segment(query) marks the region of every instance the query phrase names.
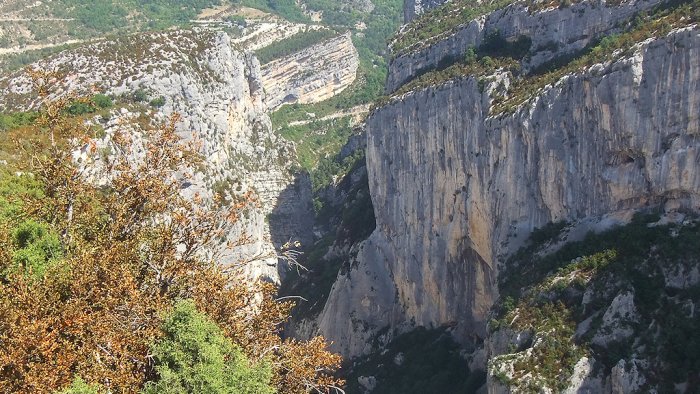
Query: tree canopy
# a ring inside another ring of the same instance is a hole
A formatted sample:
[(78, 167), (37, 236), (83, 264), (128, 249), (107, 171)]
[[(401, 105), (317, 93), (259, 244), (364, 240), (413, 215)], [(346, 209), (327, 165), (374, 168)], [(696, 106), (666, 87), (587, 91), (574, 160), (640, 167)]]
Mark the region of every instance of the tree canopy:
[[(326, 341), (319, 337), (307, 342), (281, 339), (280, 332), (293, 304), (276, 300), (277, 288), (270, 283), (250, 283), (240, 280), (236, 272), (224, 271), (214, 259), (204, 259), (205, 253), (238, 218), (255, 197), (249, 195), (227, 207), (199, 196), (184, 199), (174, 172), (190, 177), (199, 159), (195, 146), (181, 142), (176, 133), (177, 114), (164, 124), (142, 131), (145, 138), (138, 146), (140, 154), (135, 154), (135, 134), (117, 131), (111, 135), (111, 155), (101, 155), (89, 125), (80, 117), (64, 110), (80, 98), (70, 97), (47, 100), (58, 75), (34, 70), (35, 88), (45, 103), (29, 133), (16, 150), (24, 159), (9, 171), (0, 173), (0, 392), (37, 393), (65, 390), (70, 393), (97, 392), (125, 393), (160, 392), (163, 387), (194, 391), (194, 385), (247, 387), (245, 393), (285, 393), (328, 392), (343, 383), (333, 376), (341, 357), (326, 351)], [(74, 152), (82, 152), (82, 162), (75, 161)]]

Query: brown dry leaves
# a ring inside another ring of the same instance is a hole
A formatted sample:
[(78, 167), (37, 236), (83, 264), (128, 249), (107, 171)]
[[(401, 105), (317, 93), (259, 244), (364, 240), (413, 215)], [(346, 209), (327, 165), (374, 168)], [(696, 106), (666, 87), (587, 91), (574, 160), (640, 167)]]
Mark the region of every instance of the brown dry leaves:
[[(75, 165), (71, 153), (79, 148), (95, 155), (94, 145), (82, 123), (65, 115), (66, 100), (46, 102), (35, 129), (52, 137), (34, 146), (31, 153), (31, 170), (42, 186), (45, 198), (25, 202), (26, 215), (46, 223), (59, 234), (64, 252), (64, 260), (39, 279), (25, 277), (21, 273), (7, 274), (0, 282), (0, 392), (46, 393), (65, 388), (77, 375), (91, 383), (98, 383), (114, 393), (137, 393), (146, 380), (156, 378), (148, 353), (149, 345), (159, 338), (162, 315), (179, 299), (190, 298), (222, 327), (227, 335), (255, 361), (265, 359), (275, 368), (275, 381), (280, 393), (328, 392), (343, 382), (332, 376), (341, 362), (340, 356), (327, 352), (324, 338), (315, 338), (308, 342), (280, 339), (281, 326), (288, 319), (292, 304), (275, 300), (277, 288), (268, 283), (246, 284), (225, 272), (215, 263), (201, 260), (204, 253), (255, 199), (250, 195), (222, 211), (219, 204), (186, 200), (179, 192), (180, 185), (173, 175), (175, 168), (186, 179), (198, 159), (196, 148), (181, 141), (175, 132), (176, 115), (167, 123), (149, 131), (141, 160), (126, 160), (133, 143), (127, 135), (116, 134), (112, 140), (119, 154), (104, 158), (104, 175), (109, 181), (109, 188), (85, 181), (85, 170)], [(10, 228), (0, 225), (0, 270), (9, 266), (11, 258)], [(41, 98), (48, 97), (48, 90), (55, 76), (35, 71), (33, 77)]]

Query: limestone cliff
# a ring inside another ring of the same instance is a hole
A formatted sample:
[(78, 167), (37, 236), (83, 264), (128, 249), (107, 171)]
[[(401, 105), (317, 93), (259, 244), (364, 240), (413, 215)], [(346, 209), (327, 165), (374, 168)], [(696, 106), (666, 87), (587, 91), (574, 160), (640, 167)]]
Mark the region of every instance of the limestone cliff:
[[(304, 221), (289, 219), (309, 216), (310, 183), (302, 178), (295, 184), (289, 170), (293, 147), (273, 133), (264, 100), (263, 84), (259, 64), (253, 55), (239, 51), (226, 34), (203, 29), (194, 29), (141, 34), (105, 41), (62, 53), (37, 63), (34, 67), (58, 71), (63, 77), (55, 85), (58, 96), (73, 92), (91, 95), (94, 89), (114, 96), (125, 103), (120, 111), (113, 110), (107, 119), (95, 118), (106, 130), (105, 142), (109, 140), (111, 131), (124, 118), (137, 119), (154, 111), (159, 119), (176, 112), (183, 116), (178, 128), (181, 138), (200, 144), (205, 164), (197, 177), (184, 183), (183, 194), (192, 195), (197, 192), (210, 197), (216, 192), (232, 198), (252, 189), (259, 198), (260, 206), (251, 208), (235, 237), (245, 231), (253, 241), (244, 247), (225, 253), (224, 263), (245, 259), (259, 259), (252, 272), (255, 276), (264, 275), (276, 281), (278, 277), (275, 247), (291, 238), (308, 238), (310, 233)], [(22, 71), (0, 79), (0, 110), (30, 110), (38, 104), (29, 79)], [(157, 111), (147, 105), (148, 100), (163, 97), (164, 105)], [(129, 103), (137, 90), (147, 95), (145, 103)], [(267, 215), (281, 222), (279, 226), (266, 220)]]
[(535, 68), (551, 60), (580, 50), (602, 36), (618, 33), (623, 30), (625, 23), (633, 18), (638, 13), (647, 10), (660, 3), (660, 0), (647, 0), (627, 1), (620, 3), (585, 0), (566, 7), (533, 10), (520, 1), (471, 21), (466, 21), (447, 34), (434, 39), (417, 42), (407, 50), (397, 54), (391, 61), (389, 75), (386, 85), (386, 91), (391, 94), (408, 81), (423, 73), (442, 67), (462, 57), (468, 49), (479, 47), (488, 35), (497, 32), (507, 41), (513, 41), (522, 36), (527, 37), (531, 43), (528, 56), (524, 60), (522, 66), (525, 71)]
[(262, 76), (263, 86), (266, 93), (266, 104), (272, 110), (282, 105), (295, 103), (304, 104), (320, 102), (334, 96), (344, 90), (355, 80), (359, 62), (358, 53), (353, 44), (350, 33), (312, 46), (292, 55), (265, 64), (262, 68)]
[(511, 83), (505, 74), (495, 74), (491, 83), (468, 76), (405, 94), (373, 112), (368, 119), (367, 166), (377, 228), (363, 245), (351, 270), (338, 278), (319, 320), (321, 332), (336, 342), (336, 349), (353, 357), (371, 349), (369, 340), (383, 327), (404, 329), (414, 326), (454, 325), (457, 338), (484, 338), (488, 311), (497, 296), (496, 279), (499, 265), (534, 228), (553, 221), (593, 217), (622, 210), (665, 204), (668, 209), (700, 210), (699, 133), (698, 103), (700, 98), (700, 34), (695, 25), (658, 38), (646, 40), (622, 57), (566, 75), (537, 91), (536, 95), (512, 113), (492, 113), (492, 97), (499, 95), (497, 89)]

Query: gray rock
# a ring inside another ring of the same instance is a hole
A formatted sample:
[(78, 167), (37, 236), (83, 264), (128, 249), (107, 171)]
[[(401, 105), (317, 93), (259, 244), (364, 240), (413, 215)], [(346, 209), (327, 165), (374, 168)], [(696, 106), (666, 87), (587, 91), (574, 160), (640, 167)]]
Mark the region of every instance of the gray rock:
[(566, 76), (511, 114), (489, 118), (489, 100), (474, 78), (466, 78), (408, 94), (373, 112), (369, 117), (367, 158), (369, 181), (378, 228), (364, 244), (350, 272), (338, 278), (319, 321), (319, 329), (346, 357), (362, 354), (374, 332), (386, 326), (400, 330), (410, 327), (454, 324), (457, 338), (484, 337), (488, 310), (497, 296), (495, 280), (499, 261), (517, 247), (508, 241), (552, 221), (593, 217), (674, 201), (685, 209), (700, 210), (700, 149), (697, 104), (700, 100), (700, 36), (697, 28), (687, 28), (640, 45), (633, 56), (598, 67), (597, 71)]
[(406, 23), (407, 23), (414, 19), (421, 14), (431, 9), (439, 6), (449, 1), (450, 0), (404, 0), (404, 19)]
[(526, 58), (522, 66), (525, 71), (532, 69), (556, 57), (575, 52), (602, 36), (613, 34), (619, 31), (621, 22), (631, 19), (638, 13), (659, 4), (661, 0), (638, 0), (626, 1), (617, 6), (598, 0), (585, 0), (562, 9), (553, 8), (532, 12), (520, 3), (516, 3), (503, 9), (471, 21), (467, 21), (455, 31), (427, 47), (401, 54), (390, 62), (386, 93), (394, 92), (407, 81), (450, 60), (462, 58), (469, 48), (478, 47), (489, 33), (497, 31), (507, 40), (513, 40), (522, 35), (530, 37), (532, 41), (531, 51), (532, 55)]
[(334, 96), (342, 91), (354, 82), (359, 64), (359, 55), (352, 42), (351, 34), (347, 33), (336, 38), (314, 45), (296, 53), (268, 63), (262, 67), (262, 80), (266, 96), (265, 102), (270, 110), (274, 110), (284, 104), (291, 104), (295, 103), (304, 104), (320, 102)]
[[(259, 64), (253, 55), (239, 50), (226, 34), (203, 29), (145, 33), (103, 41), (73, 50), (66, 51), (37, 63), (34, 67), (64, 72), (65, 78), (55, 82), (56, 98), (72, 92), (91, 95), (93, 85), (108, 95), (128, 95), (139, 89), (145, 90), (150, 98), (164, 97), (165, 105), (158, 111), (146, 110), (162, 121), (175, 112), (183, 116), (176, 129), (182, 139), (201, 144), (200, 152), (204, 160), (202, 172), (193, 179), (184, 181), (183, 195), (192, 197), (197, 193), (211, 199), (215, 189), (222, 189), (226, 193), (237, 197), (251, 190), (258, 196), (259, 206), (251, 207), (228, 237), (233, 240), (245, 233), (252, 241), (231, 251), (222, 245), (221, 263), (225, 265), (251, 260), (256, 261), (247, 267), (247, 274), (256, 277), (265, 276), (275, 281), (279, 279), (276, 249), (291, 238), (307, 240), (311, 239), (311, 227), (307, 221), (295, 220), (300, 217), (310, 217), (310, 182), (289, 175), (293, 156), (293, 146), (273, 133), (264, 102), (263, 83)], [(0, 111), (35, 109), (39, 103), (32, 91), (30, 81), (24, 71), (0, 78)], [(118, 119), (136, 119), (138, 110), (121, 108), (106, 125), (109, 130), (120, 126)], [(135, 138), (142, 138), (142, 130), (132, 129)]]

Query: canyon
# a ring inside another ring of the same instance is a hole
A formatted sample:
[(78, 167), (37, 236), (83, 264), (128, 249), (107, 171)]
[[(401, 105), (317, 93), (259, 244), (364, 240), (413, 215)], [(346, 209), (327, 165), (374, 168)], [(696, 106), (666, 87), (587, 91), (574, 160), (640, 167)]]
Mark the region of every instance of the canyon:
[[(121, 99), (122, 106), (89, 121), (105, 130), (95, 143), (106, 153), (115, 130), (128, 121), (181, 114), (180, 137), (200, 144), (205, 164), (194, 179), (182, 179), (182, 194), (212, 199), (219, 193), (230, 203), (252, 191), (259, 200), (228, 240), (247, 234), (252, 242), (224, 252), (223, 265), (250, 260), (247, 275), (282, 284), (283, 296), (303, 299), (284, 333), (304, 340), (322, 334), (345, 359), (349, 393), (400, 392), (383, 373), (391, 367), (406, 371), (432, 358), (410, 356), (411, 350), (448, 347), (454, 365), (436, 365), (441, 371), (454, 367), (463, 392), (514, 393), (531, 391), (620, 393), (670, 388), (690, 393), (700, 382), (691, 353), (697, 341), (690, 339), (687, 354), (669, 344), (677, 327), (684, 336), (698, 327), (700, 267), (695, 248), (700, 208), (700, 15), (697, 1), (666, 2), (658, 0), (479, 3), (477, 16), (465, 0), (405, 0), (403, 11), (405, 23), (390, 43), (384, 94), (370, 107), (366, 102), (328, 109), (366, 77), (356, 31), (335, 31), (337, 35), (261, 64), (254, 52), (304, 32), (326, 30), (326, 26), (285, 21), (267, 13), (232, 34), (230, 21), (207, 20), (192, 27), (103, 39), (40, 60), (33, 66), (59, 72), (52, 99), (97, 91)], [(333, 156), (321, 157), (341, 169), (319, 186), (317, 168), (301, 172), (298, 153), (315, 136), (334, 132), (337, 121), (353, 117), (350, 140)], [(40, 104), (25, 70), (0, 77), (0, 111), (7, 112), (35, 110)], [(301, 240), (310, 271), (289, 275), (279, 254), (283, 246)], [(290, 111), (320, 110), (281, 126), (308, 131), (296, 144), (280, 135), (270, 119)], [(371, 13), (375, 5), (363, 0), (356, 6)], [(548, 369), (551, 359), (563, 360), (555, 373)], [(140, 139), (148, 125), (131, 130)], [(675, 313), (663, 320), (664, 309)], [(400, 376), (404, 383), (418, 377)], [(146, 98), (132, 100), (137, 91)]]

